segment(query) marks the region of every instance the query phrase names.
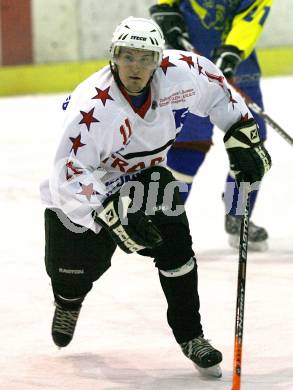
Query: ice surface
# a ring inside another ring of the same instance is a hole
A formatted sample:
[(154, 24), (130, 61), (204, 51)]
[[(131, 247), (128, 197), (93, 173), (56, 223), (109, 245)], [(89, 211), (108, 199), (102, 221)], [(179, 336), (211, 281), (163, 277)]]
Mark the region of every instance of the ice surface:
[[(1, 134), (0, 231), (1, 235), (0, 258), (1, 319), (0, 389), (19, 390), (50, 389), (67, 390), (152, 390), (231, 389), (238, 254), (227, 246), (227, 238), (223, 230), (223, 208), (221, 194), (227, 169), (227, 161), (219, 129), (215, 134), (214, 145), (198, 175), (187, 207), (199, 266), (199, 286), (201, 298), (201, 312), (206, 336), (223, 352), (223, 379), (213, 381), (201, 379), (175, 343), (165, 318), (166, 305), (152, 261), (135, 255), (126, 255), (120, 251), (116, 252), (111, 269), (97, 282), (85, 301), (73, 342), (61, 352), (53, 344), (49, 333), (54, 308), (49, 279), (45, 272), (43, 258), (44, 254), (43, 209), (40, 204), (38, 190), (39, 182), (48, 174), (59, 135), (60, 106), (67, 94), (62, 95), (32, 96), (0, 99)], [(249, 253), (248, 258), (243, 353), (242, 389), (264, 390), (293, 389), (293, 196), (293, 148), (270, 128), (267, 146), (272, 155), (273, 166), (263, 183), (253, 220), (267, 228), (270, 234), (269, 251), (261, 254)], [(292, 102), (293, 78), (275, 78), (262, 81), (267, 112), (293, 137)]]

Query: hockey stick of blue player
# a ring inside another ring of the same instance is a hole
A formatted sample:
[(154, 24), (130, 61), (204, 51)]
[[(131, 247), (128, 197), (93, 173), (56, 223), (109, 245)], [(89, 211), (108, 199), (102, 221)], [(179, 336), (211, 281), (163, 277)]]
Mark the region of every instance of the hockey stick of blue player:
[[(229, 85), (235, 89), (244, 99), (247, 105), (253, 112), (257, 114), (272, 128), (292, 146), (293, 146), (293, 138), (283, 129), (257, 104), (237, 86), (235, 84), (230, 78), (228, 81)], [(185, 49), (185, 50), (193, 52), (197, 54), (201, 55), (194, 47), (189, 41), (182, 37), (178, 38), (180, 43)]]
[(234, 353), (233, 364), (232, 390), (240, 390), (241, 384), (242, 353), (243, 337), (244, 313), (245, 295), (246, 273), (248, 243), (248, 241), (249, 211), (250, 213), (250, 193), (247, 187), (246, 198), (246, 205), (244, 213), (242, 217), (240, 233), (239, 254), (238, 272), (237, 293), (236, 305), (235, 328)]
[(292, 146), (293, 146), (293, 138), (286, 132), (258, 105), (247, 95), (237, 86), (235, 84), (230, 78), (228, 81), (231, 86), (243, 97), (248, 107), (255, 113), (262, 117), (265, 122), (272, 128), (281, 136)]

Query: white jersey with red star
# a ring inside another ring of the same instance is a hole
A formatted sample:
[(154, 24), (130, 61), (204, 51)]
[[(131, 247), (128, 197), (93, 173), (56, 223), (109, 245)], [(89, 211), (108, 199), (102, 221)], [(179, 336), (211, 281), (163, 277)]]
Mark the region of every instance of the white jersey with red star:
[(74, 222), (98, 232), (101, 228), (92, 219), (92, 212), (108, 196), (119, 189), (124, 182), (132, 179), (138, 171), (156, 165), (166, 166), (166, 156), (168, 151), (181, 129), (188, 112), (201, 116), (209, 116), (210, 121), (225, 132), (237, 121), (251, 118), (251, 114), (240, 96), (229, 89), (221, 72), (207, 59), (188, 52), (182, 52), (175, 50), (166, 50), (160, 67), (156, 70), (150, 85), (150, 94), (147, 100), (139, 110), (135, 109), (115, 81), (108, 65), (81, 83), (72, 94), (65, 113), (64, 130), (55, 158), (54, 168), (51, 177), (41, 185), (41, 197), (47, 207), (60, 209)]

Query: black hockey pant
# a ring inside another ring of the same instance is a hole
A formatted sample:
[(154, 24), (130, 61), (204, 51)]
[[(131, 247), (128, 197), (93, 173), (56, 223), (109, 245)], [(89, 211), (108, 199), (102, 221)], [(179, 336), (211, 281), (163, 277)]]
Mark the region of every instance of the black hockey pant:
[[(142, 255), (152, 257), (159, 272), (160, 282), (168, 303), (167, 316), (168, 322), (178, 343), (187, 341), (202, 334), (202, 329), (199, 311), (199, 298), (197, 288), (197, 267), (192, 248), (192, 243), (187, 218), (185, 212), (177, 216), (167, 216), (162, 212), (163, 208), (159, 207), (157, 212), (151, 217), (161, 231), (164, 244), (153, 250), (144, 250), (138, 253)], [(84, 296), (91, 290), (93, 283), (111, 266), (111, 259), (117, 246), (106, 230), (102, 229), (100, 233), (96, 235), (92, 230), (87, 230), (82, 233), (77, 233), (68, 228), (60, 221), (64, 219), (64, 214), (59, 210), (45, 209), (45, 260), (47, 273), (51, 277), (53, 292), (67, 298), (72, 298)], [(167, 184), (174, 179), (170, 172), (163, 168), (156, 168), (160, 175), (159, 183), (158, 204), (163, 204), (163, 190)], [(179, 269), (187, 263), (193, 257), (195, 266), (189, 272), (173, 277), (167, 276), (169, 270)], [(136, 179), (145, 184), (151, 181), (150, 175), (155, 170), (146, 170)], [(179, 192), (175, 190), (173, 206), (181, 203)], [(146, 197), (143, 206), (145, 208)]]

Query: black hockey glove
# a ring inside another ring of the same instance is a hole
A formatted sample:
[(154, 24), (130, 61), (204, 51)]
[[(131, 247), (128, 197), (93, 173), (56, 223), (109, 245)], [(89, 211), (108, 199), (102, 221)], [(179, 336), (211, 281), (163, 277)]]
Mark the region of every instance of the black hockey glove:
[(223, 45), (213, 51), (212, 56), (212, 60), (215, 64), (222, 72), (227, 79), (235, 77), (234, 76), (238, 66), (242, 60), (242, 54), (243, 52), (239, 50), (236, 46), (230, 45)]
[(161, 4), (157, 5), (154, 5), (149, 8), (150, 15), (161, 28), (165, 38), (167, 45), (174, 49), (181, 50), (186, 50), (180, 42), (180, 38), (183, 38), (190, 42), (190, 39), (186, 29), (185, 23), (183, 18), (178, 7), (174, 6), (170, 6), (166, 4)]
[(138, 251), (145, 248), (152, 248), (157, 246), (162, 243), (162, 238), (158, 229), (146, 215), (143, 211), (139, 210), (133, 211), (132, 202), (131, 197), (122, 195), (118, 192), (106, 199), (101, 208), (95, 211), (94, 216), (96, 222), (108, 230), (113, 239), (124, 252), (131, 253)]
[(230, 170), (234, 173), (237, 185), (240, 186), (240, 182), (248, 182), (251, 184), (260, 181), (265, 173), (271, 168), (271, 158), (260, 139), (256, 122), (252, 118), (244, 122), (238, 122), (231, 127), (224, 136), (224, 141), (230, 162)]

